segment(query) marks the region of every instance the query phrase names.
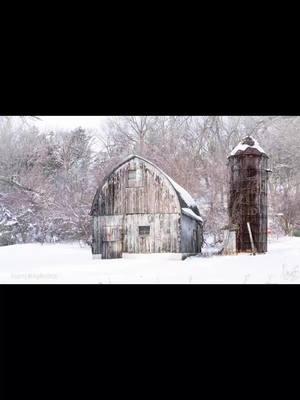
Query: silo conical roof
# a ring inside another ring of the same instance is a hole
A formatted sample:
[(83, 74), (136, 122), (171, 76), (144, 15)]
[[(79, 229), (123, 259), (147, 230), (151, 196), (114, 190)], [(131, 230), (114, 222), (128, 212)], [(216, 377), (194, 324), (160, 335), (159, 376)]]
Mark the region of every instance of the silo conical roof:
[(266, 155), (265, 151), (262, 148), (259, 144), (256, 139), (249, 135), (248, 135), (233, 149), (229, 156), (229, 157), (241, 154), (241, 153), (245, 152), (250, 149), (252, 149), (258, 152), (258, 153)]

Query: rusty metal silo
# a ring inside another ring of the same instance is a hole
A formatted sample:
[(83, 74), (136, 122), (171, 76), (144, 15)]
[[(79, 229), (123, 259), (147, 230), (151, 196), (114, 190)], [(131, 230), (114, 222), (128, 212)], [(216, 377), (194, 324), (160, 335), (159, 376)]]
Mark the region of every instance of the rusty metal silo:
[(228, 157), (228, 163), (230, 179), (229, 180), (229, 195), (228, 199), (229, 225), (237, 227), (236, 238), (236, 248), (237, 252), (252, 252), (251, 233), (252, 235), (256, 253), (265, 253), (267, 250), (267, 239), (268, 227), (267, 202), (268, 174), (270, 171), (268, 168), (268, 157), (264, 151), (253, 137), (247, 135), (235, 148)]

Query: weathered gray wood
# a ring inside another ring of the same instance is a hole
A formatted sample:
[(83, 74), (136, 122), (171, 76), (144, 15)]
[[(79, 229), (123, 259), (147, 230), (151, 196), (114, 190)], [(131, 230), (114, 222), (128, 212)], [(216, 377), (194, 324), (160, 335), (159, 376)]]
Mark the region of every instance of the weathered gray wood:
[[(153, 165), (138, 157), (134, 158), (123, 164), (110, 174), (97, 193), (97, 214), (94, 214), (94, 246), (96, 254), (102, 253), (102, 258), (112, 258), (121, 256), (123, 252), (138, 253), (180, 252), (180, 251), (196, 253), (201, 251), (202, 239), (202, 227), (199, 222), (190, 217), (182, 215), (181, 207), (178, 195), (167, 177)], [(149, 227), (149, 234), (140, 234), (139, 226)], [(183, 231), (181, 227), (181, 218), (184, 218)]]
[[(152, 165), (144, 163), (139, 159), (135, 164), (126, 164), (120, 167), (108, 180), (103, 186), (99, 197), (100, 215), (116, 215), (126, 213), (132, 214), (137, 213), (173, 213), (180, 212), (180, 207), (178, 199), (174, 190), (170, 182), (155, 169)], [(128, 187), (128, 171), (135, 166), (139, 171), (140, 180), (137, 186), (142, 182), (144, 186)]]
[(201, 248), (203, 240), (202, 235), (202, 231), (200, 226), (197, 221), (192, 219), (185, 215), (181, 215), (181, 228), (180, 226), (181, 233), (181, 253), (195, 254), (201, 252)]

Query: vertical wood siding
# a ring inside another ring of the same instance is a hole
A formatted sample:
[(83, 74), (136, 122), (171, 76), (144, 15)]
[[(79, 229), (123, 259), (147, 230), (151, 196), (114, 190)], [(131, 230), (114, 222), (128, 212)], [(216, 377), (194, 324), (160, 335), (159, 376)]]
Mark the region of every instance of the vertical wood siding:
[[(176, 194), (170, 182), (156, 169), (151, 165), (144, 162), (138, 159), (134, 159), (122, 166), (110, 176), (100, 192), (99, 201), (99, 205), (100, 215), (111, 215), (145, 213), (149, 214), (154, 213), (180, 213), (180, 205)], [(128, 187), (128, 171), (134, 168), (136, 168), (139, 177), (138, 184), (143, 186)]]
[[(110, 175), (99, 192), (98, 205), (98, 215), (94, 217), (94, 252), (105, 257), (119, 256), (121, 252), (139, 253), (180, 252), (182, 240), (185, 244), (185, 248), (199, 251), (199, 246), (194, 244), (193, 235), (189, 229), (180, 230), (181, 208), (176, 192), (167, 178), (152, 165), (135, 157), (121, 166)], [(185, 217), (184, 228), (190, 224), (191, 229), (200, 229), (200, 225), (193, 219)], [(139, 226), (150, 226), (150, 234), (139, 234)], [(128, 179), (128, 171), (136, 171), (136, 182), (131, 180), (135, 173), (130, 173), (130, 183)]]

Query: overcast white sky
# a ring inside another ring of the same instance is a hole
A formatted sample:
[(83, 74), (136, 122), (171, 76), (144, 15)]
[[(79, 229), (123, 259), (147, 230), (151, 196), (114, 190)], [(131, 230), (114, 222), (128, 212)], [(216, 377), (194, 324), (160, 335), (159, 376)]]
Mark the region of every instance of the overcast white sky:
[(105, 116), (38, 116), (40, 119), (40, 121), (34, 121), (35, 125), (46, 128), (47, 129), (54, 130), (58, 128), (68, 129), (72, 129), (76, 128), (80, 126), (86, 129), (90, 128), (93, 129), (100, 129), (103, 125), (104, 122), (107, 117)]

